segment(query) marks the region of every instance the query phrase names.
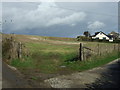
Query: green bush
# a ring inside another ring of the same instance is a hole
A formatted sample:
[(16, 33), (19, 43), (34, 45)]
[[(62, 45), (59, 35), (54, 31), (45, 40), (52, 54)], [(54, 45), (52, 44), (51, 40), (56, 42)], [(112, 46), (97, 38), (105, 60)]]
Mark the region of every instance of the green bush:
[(79, 36), (77, 36), (77, 41), (91, 41), (92, 40), (91, 37)]

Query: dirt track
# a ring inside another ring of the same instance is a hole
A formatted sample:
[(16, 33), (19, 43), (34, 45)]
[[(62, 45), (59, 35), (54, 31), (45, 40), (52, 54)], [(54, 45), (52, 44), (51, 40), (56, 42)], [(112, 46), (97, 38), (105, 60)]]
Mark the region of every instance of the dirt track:
[[(46, 85), (51, 86), (53, 88), (86, 88), (90, 89), (93, 88), (91, 89), (102, 88), (120, 88), (119, 84), (120, 78), (119, 79), (120, 73), (120, 64), (118, 64), (118, 60), (116, 60), (108, 64), (101, 67), (95, 68), (94, 69), (82, 72), (74, 73), (70, 75), (64, 75), (52, 78), (45, 80)], [(15, 71), (10, 69), (7, 65), (3, 63), (3, 88), (23, 88), (28, 87), (26, 88), (30, 88), (33, 86), (30, 86), (26, 80), (22, 78), (22, 76), (18, 73)], [(41, 86), (38, 87), (41, 88)]]
[(2, 64), (2, 88), (29, 88), (30, 87), (27, 82), (26, 80), (25, 82), (25, 78), (24, 80), (21, 75), (17, 72), (13, 70), (9, 67), (8, 66), (7, 64), (3, 63)]
[(93, 88), (91, 89), (100, 88), (120, 88), (119, 84), (120, 78), (119, 79), (120, 73), (120, 65), (118, 64), (118, 60), (116, 60), (102, 67), (100, 67), (90, 70), (82, 72), (75, 73), (70, 75), (66, 75), (65, 77), (65, 75), (53, 78), (46, 80), (44, 81), (50, 84), (53, 88), (86, 88), (90, 89)]

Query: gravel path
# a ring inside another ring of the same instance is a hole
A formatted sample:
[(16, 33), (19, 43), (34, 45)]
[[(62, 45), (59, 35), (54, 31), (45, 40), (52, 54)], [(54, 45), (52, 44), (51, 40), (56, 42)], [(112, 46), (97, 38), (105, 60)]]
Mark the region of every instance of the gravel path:
[(52, 88), (87, 88), (91, 89), (92, 87), (92, 89), (97, 88), (119, 88), (119, 85), (118, 84), (120, 80), (119, 78), (120, 72), (120, 65), (118, 64), (118, 60), (116, 60), (108, 64), (101, 67), (95, 68), (94, 69), (82, 72), (75, 73), (70, 75), (64, 75), (53, 78), (51, 78), (47, 80), (45, 80), (45, 82), (50, 84)]

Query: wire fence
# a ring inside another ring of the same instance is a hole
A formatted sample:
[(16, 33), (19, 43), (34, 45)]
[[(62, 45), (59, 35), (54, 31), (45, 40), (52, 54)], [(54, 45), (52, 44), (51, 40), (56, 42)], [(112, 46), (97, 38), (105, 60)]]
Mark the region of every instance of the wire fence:
[(113, 52), (119, 52), (120, 50), (120, 45), (118, 44), (107, 44), (103, 43), (93, 44), (94, 45), (90, 44), (92, 45), (88, 45), (81, 43), (80, 42), (79, 55), (79, 59), (80, 61), (87, 60), (87, 59), (92, 57), (95, 56), (95, 57), (98, 56), (106, 56), (104, 55), (109, 54)]

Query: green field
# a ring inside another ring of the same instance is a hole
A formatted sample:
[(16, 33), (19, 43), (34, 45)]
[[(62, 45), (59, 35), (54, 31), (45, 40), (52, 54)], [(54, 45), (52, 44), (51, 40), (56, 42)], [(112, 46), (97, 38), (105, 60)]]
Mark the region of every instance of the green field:
[[(48, 37), (24, 35), (14, 35), (15, 40), (21, 42), (22, 42), (26, 49), (28, 55), (27, 56), (23, 54), (21, 59), (14, 58), (16, 59), (11, 60), (10, 65), (11, 65), (19, 69), (23, 74), (28, 75), (35, 76), (37, 72), (38, 73), (51, 74), (66, 74), (73, 73), (73, 72), (86, 70), (103, 65), (117, 58), (118, 58), (118, 52), (116, 51), (108, 53), (104, 53), (103, 51), (103, 56), (92, 56), (86, 60), (81, 62), (81, 61), (78, 60), (79, 46), (80, 41), (78, 41), (74, 38), (66, 38), (52, 37)], [(82, 40), (83, 45), (92, 49), (92, 50), (96, 50), (96, 45), (97, 47), (98, 42), (83, 42)], [(106, 44), (109, 50), (110, 47), (112, 47), (113, 43), (100, 43), (101, 45), (101, 50), (104, 51), (105, 49), (107, 47), (104, 47)], [(3, 38), (9, 37), (11, 35), (4, 35)], [(77, 59), (76, 60), (78, 61), (71, 61), (73, 60)], [(103, 47), (103, 50), (102, 48)]]
[[(44, 36), (42, 40), (31, 40), (30, 42), (29, 38), (24, 39), (24, 41), (23, 42), (27, 49), (29, 53), (29, 56), (27, 57), (22, 57), (26, 60), (23, 61), (16, 59), (11, 62), (11, 66), (12, 65), (20, 69), (25, 69), (23, 70), (32, 69), (30, 68), (34, 69), (38, 69), (41, 71), (39, 72), (46, 73), (58, 73), (61, 68), (61, 71), (62, 71), (61, 65), (66, 61), (77, 56), (79, 47), (79, 44), (68, 44), (65, 42), (66, 38), (62, 38), (62, 40), (58, 38), (58, 40), (49, 39), (49, 36), (46, 41), (45, 39), (43, 42)], [(66, 42), (73, 43), (77, 41), (69, 40)], [(20, 37), (21, 41), (23, 40)], [(19, 39), (19, 37), (16, 38)], [(40, 37), (35, 37), (38, 38)]]

